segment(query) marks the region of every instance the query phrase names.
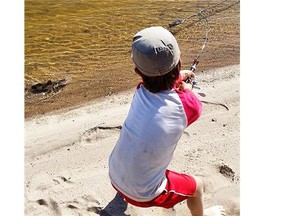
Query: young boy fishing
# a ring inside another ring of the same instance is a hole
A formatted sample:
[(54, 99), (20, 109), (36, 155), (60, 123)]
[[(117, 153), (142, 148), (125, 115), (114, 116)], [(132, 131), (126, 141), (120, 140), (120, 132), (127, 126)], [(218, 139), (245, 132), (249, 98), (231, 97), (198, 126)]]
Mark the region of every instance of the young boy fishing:
[(187, 199), (187, 204), (192, 216), (222, 216), (226, 215), (223, 206), (217, 205), (203, 210), (203, 182), (200, 177), (180, 173), (167, 169), (169, 165), (178, 142), (182, 134), (186, 128), (200, 117), (202, 106), (201, 102), (192, 91), (192, 86), (184, 81), (189, 77), (195, 77), (194, 72), (187, 70), (181, 70), (180, 50), (177, 42), (174, 36), (167, 30), (162, 27), (155, 26), (143, 29), (134, 36), (132, 44), (132, 59), (135, 65), (135, 71), (142, 79), (136, 89), (130, 109), (121, 131), (120, 136), (109, 158), (109, 175), (113, 186), (124, 199), (130, 204), (141, 207), (148, 207), (157, 206), (167, 208), (171, 208), (178, 203)]

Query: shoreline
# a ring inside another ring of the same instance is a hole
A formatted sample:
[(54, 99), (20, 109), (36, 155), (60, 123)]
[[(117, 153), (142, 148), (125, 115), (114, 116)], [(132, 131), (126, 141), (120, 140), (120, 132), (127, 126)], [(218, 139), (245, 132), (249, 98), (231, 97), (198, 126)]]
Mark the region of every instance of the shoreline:
[[(24, 111), (25, 113), (25, 121), (28, 121), (36, 118), (40, 118), (49, 115), (60, 114), (64, 112), (68, 112), (75, 109), (80, 108), (84, 106), (88, 106), (95, 103), (102, 102), (108, 98), (121, 94), (127, 92), (125, 93), (132, 91), (137, 84), (140, 80), (140, 78), (139, 77), (135, 75), (136, 79), (133, 79), (133, 84), (131, 84), (132, 87), (128, 89), (124, 89), (117, 92), (109, 93), (108, 95), (98, 96), (95, 97), (92, 93), (89, 98), (85, 99), (82, 101), (77, 101), (73, 100), (72, 104), (65, 103), (66, 92), (65, 88), (69, 87), (68, 86), (63, 88), (64, 89), (60, 90), (59, 95), (56, 95), (55, 100), (53, 93), (51, 96), (51, 101), (43, 102), (43, 104), (29, 104), (28, 111), (26, 110), (27, 108), (27, 103), (25, 103)], [(216, 69), (224, 68), (229, 67), (236, 65), (240, 65), (239, 64), (235, 63), (237, 64), (232, 64), (214, 68), (206, 70), (205, 72), (201, 71), (202, 72), (196, 72), (196, 76), (200, 78), (199, 82), (200, 81), (202, 76), (209, 76), (207, 73)], [(43, 110), (41, 114), (36, 111), (31, 110), (30, 106), (35, 106), (35, 110)], [(60, 105), (63, 107), (57, 107), (57, 104), (59, 104), (59, 100), (63, 102), (65, 102)], [(79, 92), (79, 95), (83, 95), (83, 93)], [(48, 109), (45, 109), (45, 105), (46, 105)], [(83, 98), (86, 98), (85, 94)], [(36, 107), (39, 105), (40, 105), (40, 107)], [(71, 98), (71, 94), (69, 97)]]
[[(134, 72), (134, 65), (131, 59), (130, 49), (132, 36), (140, 29), (151, 23), (165, 27), (174, 19), (175, 12), (184, 17), (192, 12), (197, 11), (201, 8), (213, 7), (221, 11), (209, 16), (209, 40), (201, 55), (200, 62), (197, 66), (196, 75), (201, 74), (201, 70), (208, 71), (212, 69), (240, 63), (240, 5), (236, 1), (236, 6), (228, 7), (233, 3), (228, 1), (224, 3), (198, 1), (194, 2), (163, 2), (164, 5), (155, 7), (152, 2), (147, 2), (146, 7), (136, 7), (143, 8), (137, 15), (141, 18), (147, 14), (146, 9), (154, 15), (140, 23), (135, 17), (135, 12), (126, 17), (129, 28), (125, 31), (121, 31), (115, 35), (115, 31), (127, 26), (118, 22), (117, 16), (112, 16), (108, 14), (96, 13), (105, 1), (92, 3), (88, 10), (96, 14), (92, 17), (86, 11), (87, 4), (69, 4), (68, 8), (50, 3), (29, 4), (25, 11), (27, 15), (27, 31), (25, 47), (26, 52), (24, 77), (25, 92), (24, 111), (25, 119), (32, 117), (45, 115), (65, 108), (72, 109), (76, 106), (92, 102), (101, 98), (134, 88), (139, 81), (139, 77)], [(193, 61), (201, 49), (205, 33), (204, 23), (192, 20), (188, 23), (173, 29), (176, 38), (181, 50), (182, 69), (189, 69)], [(38, 83), (56, 82), (62, 79), (68, 79), (68, 84), (58, 92), (45, 95), (33, 94), (29, 87)], [(134, 11), (134, 5), (125, 1), (117, 4), (117, 12), (125, 14), (130, 10)], [(79, 16), (73, 25), (63, 31), (60, 19), (73, 19), (78, 15)], [(106, 16), (115, 21), (107, 23), (107, 28), (95, 28), (101, 24), (100, 20)], [(122, 35), (109, 43), (109, 38), (107, 36), (109, 47), (106, 40), (102, 40), (103, 35), (109, 35), (113, 38), (118, 34)], [(35, 25), (33, 17), (39, 13), (43, 13), (43, 18)], [(168, 10), (162, 11), (162, 7), (167, 4), (172, 11)], [(54, 16), (60, 13), (56, 8), (60, 10), (65, 9), (61, 17)], [(48, 38), (46, 24), (51, 25)], [(78, 10), (81, 5), (85, 10)], [(92, 7), (97, 3), (100, 7)], [(75, 9), (75, 13), (68, 12)], [(98, 22), (91, 22), (91, 18)], [(44, 14), (42, 8), (46, 8)], [(185, 6), (185, 10), (180, 9)]]

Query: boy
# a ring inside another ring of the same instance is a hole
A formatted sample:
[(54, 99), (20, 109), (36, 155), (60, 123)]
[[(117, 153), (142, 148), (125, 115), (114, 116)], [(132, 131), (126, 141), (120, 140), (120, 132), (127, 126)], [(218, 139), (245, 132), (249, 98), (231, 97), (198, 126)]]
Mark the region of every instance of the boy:
[(124, 199), (130, 204), (141, 207), (146, 207), (157, 206), (167, 208), (171, 208), (176, 204), (187, 199), (187, 204), (190, 211), (193, 216), (217, 216), (226, 215), (223, 206), (214, 206), (207, 209), (203, 209), (203, 182), (199, 177), (186, 175), (169, 170), (167, 168), (171, 160), (178, 141), (186, 127), (187, 127), (199, 118), (202, 108), (201, 102), (192, 92), (192, 85), (184, 82), (188, 77), (196, 76), (189, 70), (181, 70), (180, 51), (178, 44), (174, 36), (167, 30), (162, 27), (155, 26), (143, 29), (134, 36), (132, 44), (132, 59), (135, 64), (135, 72), (141, 77), (143, 81), (139, 83), (135, 92), (129, 112), (121, 131), (120, 136), (109, 158), (109, 175), (113, 186)]

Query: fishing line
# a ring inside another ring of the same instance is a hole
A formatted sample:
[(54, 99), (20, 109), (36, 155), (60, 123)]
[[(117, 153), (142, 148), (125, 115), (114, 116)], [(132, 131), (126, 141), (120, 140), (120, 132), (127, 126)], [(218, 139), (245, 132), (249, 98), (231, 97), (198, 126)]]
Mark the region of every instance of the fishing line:
[[(177, 19), (173, 21), (168, 25), (169, 27), (170, 32), (174, 34), (178, 33), (181, 30), (175, 31), (173, 33), (172, 28), (173, 28), (184, 23), (189, 19), (191, 19), (195, 17), (199, 19), (185, 26), (186, 27), (188, 27), (198, 22), (205, 22), (205, 37), (202, 46), (200, 50), (196, 56), (190, 68), (190, 69), (193, 73), (196, 69), (197, 64), (199, 63), (199, 59), (202, 54), (207, 42), (209, 38), (209, 33), (211, 29), (208, 20), (208, 18), (216, 14), (226, 10), (230, 8), (239, 3), (241, 1), (237, 1), (227, 6), (227, 5), (224, 4), (229, 0), (225, 0), (221, 2), (220, 2), (212, 7), (206, 8), (198, 12), (188, 16), (182, 19)], [(196, 78), (192, 78), (190, 77), (184, 82), (190, 83), (192, 84), (192, 88), (196, 88), (202, 91), (203, 92), (197, 93), (204, 97), (206, 96), (201, 87), (197, 85), (197, 81)], [(229, 3), (231, 2), (230, 0)]]
[(237, 1), (232, 4), (228, 5), (229, 6), (225, 5), (225, 2), (229, 2), (230, 3), (232, 1), (225, 0), (211, 7), (206, 8), (198, 12), (188, 16), (182, 19), (177, 19), (171, 22), (168, 26), (169, 26), (169, 30), (174, 34), (178, 33), (179, 30), (173, 32), (172, 29), (174, 27), (184, 23), (185, 22), (189, 19), (194, 18), (192, 17), (197, 17), (199, 18), (195, 21), (191, 23), (184, 27), (188, 27), (192, 25), (197, 22), (204, 21), (205, 23), (205, 36), (203, 44), (198, 54), (195, 58), (197, 60), (199, 59), (205, 47), (209, 37), (210, 26), (208, 22), (208, 18), (216, 14), (226, 10), (230, 8), (239, 3), (241, 2), (239, 1)]

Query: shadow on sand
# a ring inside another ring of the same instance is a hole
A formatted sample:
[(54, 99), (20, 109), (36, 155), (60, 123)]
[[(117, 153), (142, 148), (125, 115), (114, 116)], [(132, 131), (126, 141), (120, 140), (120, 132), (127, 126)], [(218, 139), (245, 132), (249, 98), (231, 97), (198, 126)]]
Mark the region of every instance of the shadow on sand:
[(112, 201), (100, 212), (100, 216), (129, 216), (125, 214), (126, 208), (127, 210), (128, 203), (123, 199), (119, 193), (117, 193)]

